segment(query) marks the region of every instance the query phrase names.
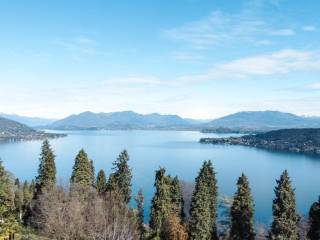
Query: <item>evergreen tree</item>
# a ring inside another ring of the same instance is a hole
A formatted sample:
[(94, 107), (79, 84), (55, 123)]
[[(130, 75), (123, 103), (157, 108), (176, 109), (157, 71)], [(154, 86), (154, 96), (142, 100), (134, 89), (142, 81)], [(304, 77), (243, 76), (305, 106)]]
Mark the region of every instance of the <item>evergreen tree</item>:
[(91, 175), (92, 188), (93, 186), (95, 189), (96, 185), (95, 172), (95, 170), (94, 165), (92, 160), (90, 160)]
[(36, 190), (36, 182), (33, 178), (29, 186), (30, 189), (29, 189), (32, 194), (34, 195)]
[(243, 173), (237, 183), (237, 191), (234, 196), (233, 203), (231, 209), (231, 239), (236, 240), (253, 240), (255, 235), (254, 232), (253, 216), (254, 212), (253, 205), (253, 200), (247, 177)]
[(199, 174), (196, 179), (195, 188), (192, 198), (190, 211), (189, 232), (189, 236), (190, 240), (209, 239), (217, 239), (216, 219), (217, 209), (216, 211), (217, 199), (217, 183), (214, 170), (211, 161), (205, 161), (202, 166), (200, 170)]
[(114, 172), (110, 175), (108, 182), (108, 189), (114, 191), (118, 192), (123, 198), (124, 202), (129, 203), (129, 202), (131, 198), (131, 186), (132, 174), (128, 164), (129, 159), (129, 155), (125, 149), (124, 151), (122, 151), (117, 159), (113, 164), (113, 168)]
[[(23, 190), (19, 183), (18, 185), (15, 185), (14, 200), (14, 204), (17, 216), (17, 220), (20, 222), (22, 222), (23, 213), (24, 203), (23, 194)], [(17, 183), (16, 181), (15, 183)]]
[(160, 237), (164, 224), (168, 217), (171, 212), (172, 207), (171, 202), (171, 184), (170, 180), (165, 174), (165, 170), (164, 168), (160, 168), (160, 169), (156, 171), (155, 182), (154, 187), (155, 185), (156, 190), (152, 200), (151, 206), (150, 221), (150, 226), (153, 230), (155, 234), (155, 236)]
[(105, 172), (102, 170), (101, 169), (98, 173), (96, 182), (96, 186), (98, 193), (102, 194), (103, 193), (106, 191), (106, 179)]
[(0, 236), (6, 235), (10, 232), (12, 232), (17, 228), (17, 224), (14, 212), (14, 186), (13, 182), (12, 182), (9, 174), (4, 168), (2, 164), (2, 161), (0, 159)]
[(290, 178), (286, 169), (282, 174), (279, 180), (277, 180), (277, 185), (275, 189), (275, 193), (276, 197), (273, 201), (273, 220), (270, 233), (270, 239), (275, 239), (277, 240), (284, 239), (297, 240), (297, 228), (296, 230), (297, 219), (295, 197), (294, 191), (292, 188)]
[(39, 194), (46, 188), (53, 187), (56, 183), (56, 174), (55, 157), (48, 140), (45, 140), (42, 145), (41, 150), (40, 158), (40, 162), (38, 170), (38, 175), (36, 178), (36, 193)]
[(309, 216), (310, 228), (308, 234), (308, 238), (311, 240), (319, 240), (320, 238), (320, 197), (318, 201), (318, 202), (313, 203), (311, 207), (309, 212)]
[(25, 210), (30, 204), (33, 197), (33, 192), (32, 187), (31, 189), (27, 181), (25, 181), (22, 188), (23, 196), (23, 205)]
[(116, 179), (114, 175), (114, 173), (111, 173), (109, 176), (106, 186), (106, 191), (111, 192), (117, 192), (118, 194), (118, 187)]
[(137, 205), (138, 217), (139, 230), (141, 234), (142, 237), (140, 238), (142, 239), (145, 232), (144, 223), (144, 198), (143, 194), (142, 189), (139, 189), (137, 196), (135, 197), (136, 205)]
[(171, 190), (172, 208), (172, 212), (177, 215), (180, 219), (184, 219), (185, 218), (184, 209), (184, 202), (181, 186), (178, 177), (174, 177), (171, 183)]
[(74, 162), (73, 170), (70, 181), (72, 184), (76, 184), (83, 187), (90, 187), (93, 185), (92, 178), (92, 167), (86, 153), (82, 148), (77, 155), (75, 159), (75, 164)]

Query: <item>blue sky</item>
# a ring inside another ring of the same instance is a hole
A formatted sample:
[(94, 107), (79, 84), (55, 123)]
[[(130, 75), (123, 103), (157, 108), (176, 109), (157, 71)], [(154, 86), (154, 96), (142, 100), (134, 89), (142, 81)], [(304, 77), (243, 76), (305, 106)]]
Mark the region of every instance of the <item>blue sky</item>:
[(222, 0), (165, 0), (65, 1), (61, 0), (49, 1), (32, 0), (28, 1), (2, 0), (0, 6), (0, 112), (13, 113), (30, 116), (58, 118), (88, 110), (96, 112), (106, 112), (126, 110), (133, 110), (142, 113), (157, 112), (167, 114), (178, 114), (184, 117), (201, 118), (214, 118), (238, 111), (249, 110), (279, 110), (304, 115), (320, 115), (320, 17), (320, 2), (309, 0), (256, 0), (244, 1)]

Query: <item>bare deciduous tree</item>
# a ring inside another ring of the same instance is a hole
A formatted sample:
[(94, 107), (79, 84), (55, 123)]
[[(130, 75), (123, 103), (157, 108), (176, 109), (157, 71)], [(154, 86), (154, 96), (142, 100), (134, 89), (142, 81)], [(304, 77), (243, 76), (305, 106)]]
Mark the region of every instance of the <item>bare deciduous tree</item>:
[(80, 240), (84, 239), (101, 240), (134, 240), (139, 239), (139, 234), (137, 221), (135, 216), (129, 208), (119, 200), (119, 196), (114, 193), (107, 193), (103, 196), (98, 195), (94, 190), (87, 188), (81, 188), (73, 187), (70, 192), (66, 192), (61, 188), (55, 188), (44, 192), (39, 196), (37, 210), (33, 218), (33, 224), (35, 224), (41, 233), (53, 239), (64, 240)]

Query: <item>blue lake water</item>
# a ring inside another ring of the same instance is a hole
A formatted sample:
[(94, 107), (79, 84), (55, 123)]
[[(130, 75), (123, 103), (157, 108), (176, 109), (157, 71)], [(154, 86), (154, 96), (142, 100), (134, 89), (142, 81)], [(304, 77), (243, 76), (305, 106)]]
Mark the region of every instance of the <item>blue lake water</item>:
[[(225, 136), (227, 135), (209, 134), (187, 131), (67, 131), (68, 137), (50, 140), (56, 156), (56, 161), (58, 180), (62, 185), (68, 182), (74, 162), (74, 157), (81, 148), (85, 149), (89, 156), (94, 162), (96, 172), (100, 169), (104, 169), (107, 174), (111, 171), (112, 163), (123, 149), (127, 149), (130, 156), (130, 165), (133, 171), (133, 190), (135, 194), (138, 188), (143, 187), (145, 197), (147, 214), (153, 193), (154, 173), (160, 166), (165, 167), (168, 174), (178, 175), (180, 179), (193, 182), (204, 160), (212, 160), (216, 171), (220, 194), (232, 196), (235, 191), (237, 179), (243, 171), (248, 176), (255, 202), (255, 219), (260, 222), (269, 223), (271, 219), (271, 210), (274, 193), (275, 181), (280, 175), (284, 169), (288, 169), (296, 193), (297, 205), (299, 213), (306, 214), (311, 204), (318, 199), (320, 192), (320, 158), (296, 154), (272, 152), (264, 150), (240, 146), (203, 145), (198, 142), (201, 137), (216, 136)], [(38, 166), (41, 141), (6, 143), (0, 144), (0, 156), (4, 163), (5, 167), (18, 178), (30, 180), (36, 175)]]

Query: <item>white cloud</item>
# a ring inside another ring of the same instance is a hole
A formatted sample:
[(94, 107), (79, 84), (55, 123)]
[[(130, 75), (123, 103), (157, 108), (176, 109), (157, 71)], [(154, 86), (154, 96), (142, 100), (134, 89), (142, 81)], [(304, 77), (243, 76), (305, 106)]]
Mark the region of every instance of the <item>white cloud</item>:
[(316, 31), (316, 27), (312, 25), (305, 25), (307, 26), (303, 26), (302, 29), (303, 31), (310, 32)]
[(272, 31), (271, 30), (270, 35), (277, 36), (290, 36), (295, 35), (295, 31), (291, 29), (280, 29), (278, 30)]
[(181, 76), (179, 79), (183, 81), (199, 81), (229, 79), (244, 78), (248, 78), (252, 76), (260, 76), (278, 74), (285, 74), (297, 71), (320, 71), (320, 58), (319, 51), (303, 51), (290, 49), (286, 49), (268, 54), (247, 57), (215, 65), (204, 74)]
[(219, 11), (214, 11), (208, 16), (195, 21), (188, 22), (180, 26), (164, 30), (163, 33), (164, 37), (177, 42), (186, 44), (196, 49), (206, 49), (213, 46), (245, 42), (246, 43), (253, 43), (256, 45), (269, 45), (273, 43), (271, 38), (283, 36), (292, 36), (296, 34), (295, 30), (285, 25), (287, 23), (274, 20), (265, 20), (260, 14), (265, 8), (268, 5), (273, 3), (269, 1), (259, 1), (249, 1), (243, 5), (239, 12), (235, 13), (226, 13)]
[(320, 90), (320, 82), (316, 82), (314, 83), (313, 83), (307, 86), (308, 88), (316, 90)]
[(252, 35), (263, 32), (265, 27), (266, 27), (264, 22), (246, 13), (242, 13), (234, 15), (225, 14), (219, 11), (213, 11), (209, 16), (198, 21), (190, 22), (180, 27), (169, 29), (163, 31), (163, 35), (168, 38), (175, 41), (179, 42), (183, 42), (188, 44), (197, 49), (202, 49), (225, 42), (231, 40), (252, 40)]
[(192, 62), (197, 61), (203, 59), (203, 56), (199, 55), (200, 54), (191, 53), (181, 52), (177, 52), (172, 55), (172, 58), (176, 60), (188, 62)]

